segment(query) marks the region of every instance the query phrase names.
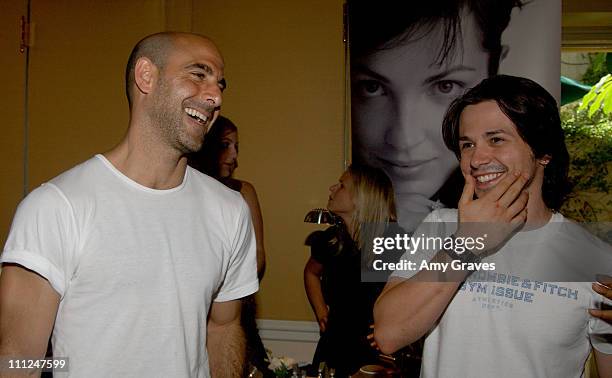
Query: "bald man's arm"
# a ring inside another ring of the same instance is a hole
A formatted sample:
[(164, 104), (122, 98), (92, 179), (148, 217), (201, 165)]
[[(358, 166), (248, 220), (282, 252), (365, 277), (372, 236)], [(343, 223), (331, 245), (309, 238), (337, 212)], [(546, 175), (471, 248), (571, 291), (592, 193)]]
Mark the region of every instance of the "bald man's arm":
[[(12, 264), (4, 264), (0, 276), (0, 356), (6, 358), (32, 359), (44, 357), (59, 305), (60, 296), (51, 286), (48, 281), (39, 275), (18, 265)], [(5, 378), (11, 376), (5, 369), (0, 369), (0, 377)]]
[(224, 302), (213, 302), (210, 312), (207, 327), (207, 349), (209, 357), (209, 365), (212, 378), (238, 378), (242, 377), (244, 361), (245, 361), (246, 342), (245, 335), (240, 322), (241, 314), (241, 299)]

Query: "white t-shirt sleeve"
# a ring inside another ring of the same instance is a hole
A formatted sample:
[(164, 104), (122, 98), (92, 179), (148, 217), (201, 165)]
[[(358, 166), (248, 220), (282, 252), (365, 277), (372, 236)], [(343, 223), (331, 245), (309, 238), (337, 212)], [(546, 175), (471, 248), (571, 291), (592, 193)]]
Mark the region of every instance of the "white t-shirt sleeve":
[(77, 239), (75, 218), (68, 200), (55, 185), (47, 183), (34, 190), (21, 202), (14, 217), (10, 232), (2, 254), (0, 258), (0, 262), (17, 264), (35, 272), (45, 278), (62, 298), (72, 275), (71, 271), (74, 264), (74, 255)]
[(231, 244), (231, 254), (229, 264), (224, 281), (214, 301), (222, 302), (241, 298), (251, 294), (258, 290), (258, 285), (256, 255), (256, 243), (254, 231), (251, 221), (250, 214), (246, 202), (242, 201), (239, 215), (236, 221), (235, 230)]
[[(428, 214), (410, 237), (414, 239), (420, 238), (422, 243), (429, 237), (444, 237), (449, 235), (453, 232), (446, 230), (446, 225), (442, 222), (447, 221), (449, 209), (437, 209)], [(400, 260), (410, 261), (416, 264), (417, 269), (423, 261), (429, 261), (434, 257), (438, 250), (430, 248), (419, 247), (413, 251), (408, 250), (401, 256)], [(391, 277), (408, 279), (417, 274), (419, 269), (413, 270), (397, 270), (392, 273)], [(418, 244), (422, 246), (424, 244)]]

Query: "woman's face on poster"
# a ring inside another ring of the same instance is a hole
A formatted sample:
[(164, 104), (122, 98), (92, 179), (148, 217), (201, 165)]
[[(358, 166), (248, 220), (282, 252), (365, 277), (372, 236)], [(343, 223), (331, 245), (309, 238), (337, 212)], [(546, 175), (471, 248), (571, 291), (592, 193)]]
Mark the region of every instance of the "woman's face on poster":
[(480, 33), (471, 13), (463, 17), (461, 34), (457, 33), (457, 39), (454, 49), (440, 65), (439, 53), (442, 43), (442, 27), (433, 29), (430, 33), (424, 34), (423, 30), (418, 30), (404, 42), (387, 49), (381, 49), (356, 59), (351, 69), (353, 142), (356, 152), (362, 160), (374, 166), (383, 168), (393, 181), (395, 192), (401, 209), (403, 199), (408, 199), (412, 196), (429, 198), (435, 194), (458, 165), (456, 158), (445, 146), (442, 139), (441, 125), (445, 113), (451, 101), (487, 77), (488, 53), (482, 49)]

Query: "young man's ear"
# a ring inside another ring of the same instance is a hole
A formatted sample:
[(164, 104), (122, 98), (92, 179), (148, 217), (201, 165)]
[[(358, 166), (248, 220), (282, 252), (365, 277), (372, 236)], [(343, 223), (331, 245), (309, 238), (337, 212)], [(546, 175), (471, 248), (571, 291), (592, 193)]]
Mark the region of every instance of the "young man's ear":
[(546, 167), (550, 162), (552, 158), (551, 155), (547, 154), (545, 154), (545, 155), (538, 159), (537, 158), (538, 163), (544, 167)]
[(134, 74), (135, 83), (137, 88), (141, 93), (146, 94), (150, 93), (153, 89), (158, 76), (159, 70), (151, 60), (145, 57), (142, 57), (137, 60), (135, 67)]

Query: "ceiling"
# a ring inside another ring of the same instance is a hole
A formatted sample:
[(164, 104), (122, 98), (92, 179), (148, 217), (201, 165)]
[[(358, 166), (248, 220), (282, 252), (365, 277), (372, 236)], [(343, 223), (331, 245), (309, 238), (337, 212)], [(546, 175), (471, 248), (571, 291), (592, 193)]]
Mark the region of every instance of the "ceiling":
[(612, 51), (612, 1), (608, 0), (564, 0), (562, 5), (563, 9), (562, 24), (562, 47), (564, 51)]

